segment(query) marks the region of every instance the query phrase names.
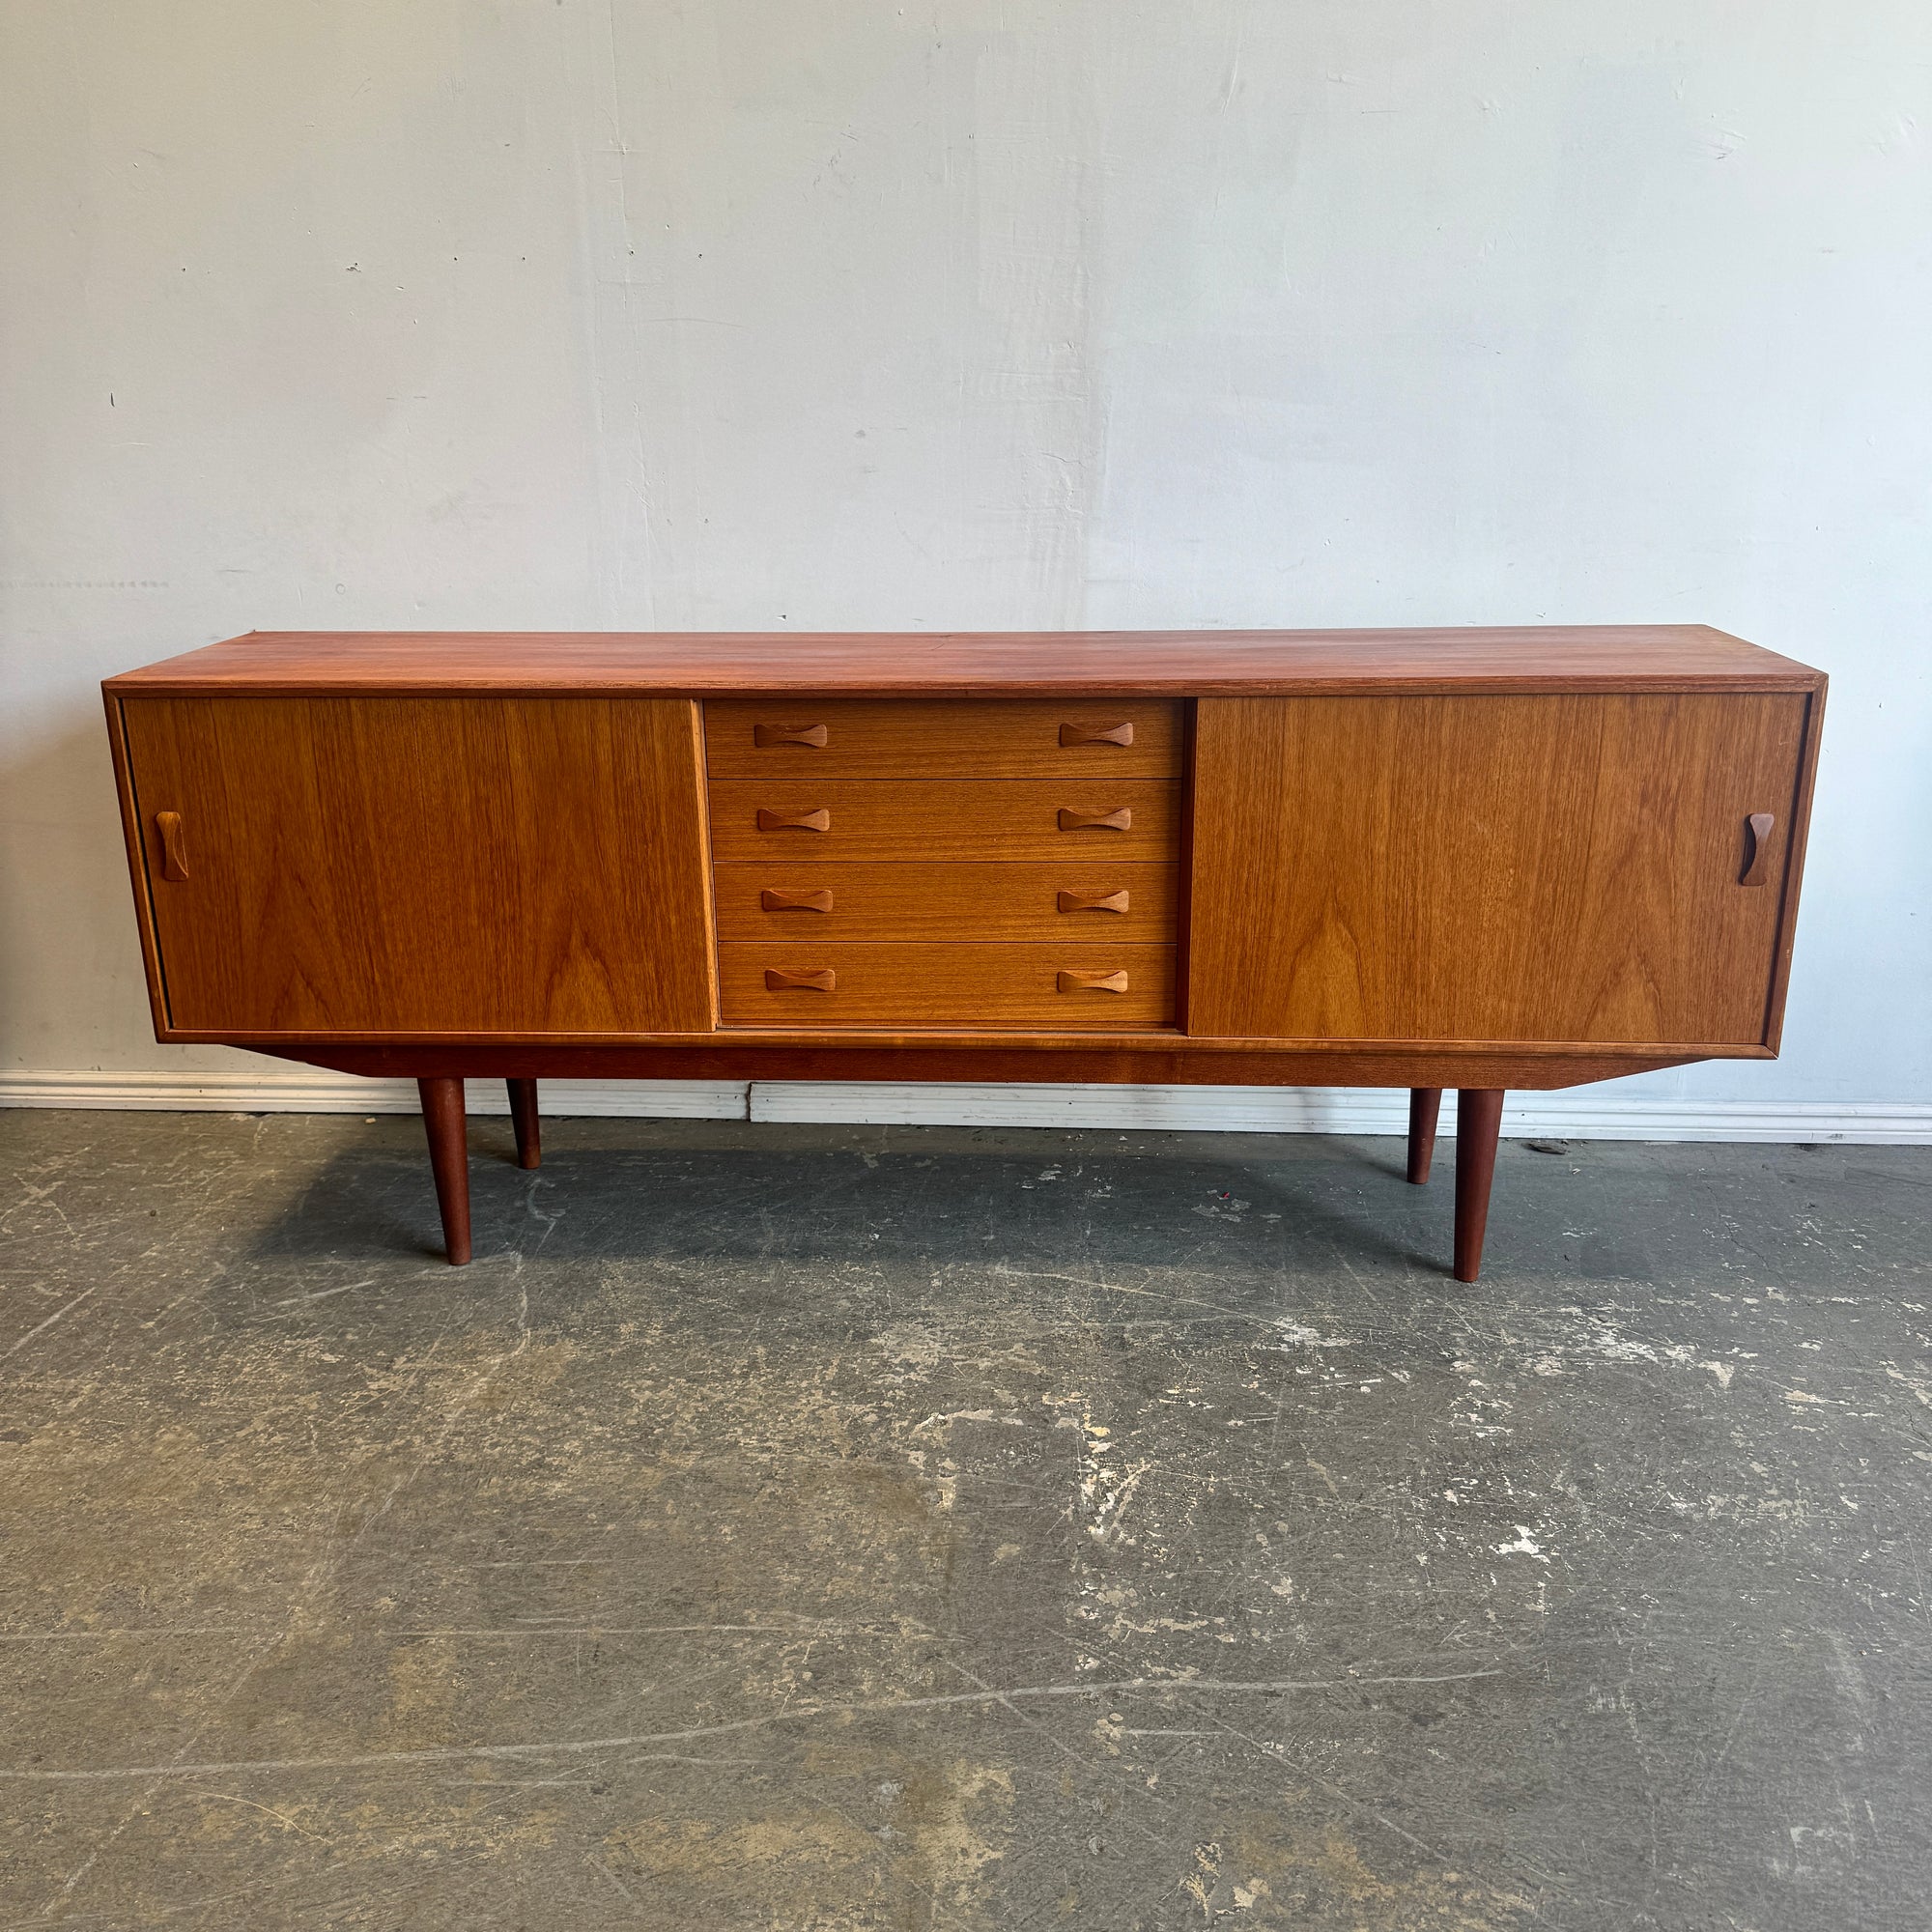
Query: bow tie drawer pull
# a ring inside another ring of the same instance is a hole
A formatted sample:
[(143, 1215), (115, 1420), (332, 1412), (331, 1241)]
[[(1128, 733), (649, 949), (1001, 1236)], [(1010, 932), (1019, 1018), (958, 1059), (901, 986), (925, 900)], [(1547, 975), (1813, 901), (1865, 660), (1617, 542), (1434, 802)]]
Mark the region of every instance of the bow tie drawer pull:
[(767, 888), (760, 891), (759, 901), (761, 909), (767, 911), (795, 910), (809, 910), (820, 913), (830, 913), (834, 908), (834, 895), (829, 889), (807, 892), (790, 892)]
[(791, 829), (824, 832), (831, 830), (831, 815), (829, 810), (823, 808), (801, 813), (789, 813), (759, 808), (756, 812), (757, 829), (764, 832)]
[(1085, 812), (1062, 808), (1058, 813), (1058, 823), (1061, 831), (1073, 831), (1087, 829), (1104, 829), (1124, 831), (1131, 829), (1132, 815), (1130, 808), (1122, 808), (1107, 813)]
[(1123, 889), (1105, 895), (1083, 895), (1064, 890), (1057, 894), (1057, 906), (1061, 913), (1094, 911), (1123, 914), (1129, 912), (1129, 892)]
[(1107, 726), (1062, 723), (1059, 728), (1059, 743), (1063, 747), (1095, 744), (1108, 744), (1130, 748), (1134, 741), (1134, 726), (1129, 721)]
[(830, 993), (836, 990), (837, 975), (834, 969), (800, 970), (768, 968), (764, 973), (764, 982), (767, 989), (773, 991), (793, 989), (811, 990)]
[(788, 725), (758, 724), (753, 726), (753, 743), (758, 748), (792, 746), (823, 748), (828, 744), (828, 727), (822, 724), (810, 725)]
[(1062, 993), (1072, 993), (1084, 991), (1100, 991), (1122, 994), (1129, 990), (1129, 979), (1125, 969), (1107, 974), (1088, 973), (1061, 970), (1057, 977), (1057, 988)]

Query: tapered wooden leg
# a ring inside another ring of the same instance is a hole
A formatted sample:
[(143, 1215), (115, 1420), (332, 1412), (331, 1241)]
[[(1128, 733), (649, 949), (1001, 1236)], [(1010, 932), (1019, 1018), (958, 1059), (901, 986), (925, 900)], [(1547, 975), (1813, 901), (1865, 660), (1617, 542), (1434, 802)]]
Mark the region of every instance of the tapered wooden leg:
[(527, 1170), (540, 1167), (540, 1135), (537, 1080), (513, 1078), (507, 1081), (510, 1109), (514, 1126), (519, 1167)]
[(1435, 1141), (1442, 1089), (1410, 1089), (1406, 1179), (1413, 1184), (1423, 1184), (1429, 1179)]
[(1456, 1280), (1471, 1284), (1479, 1277), (1504, 1096), (1503, 1090), (1459, 1090), (1455, 1193), (1454, 1273)]
[(458, 1077), (420, 1078), (418, 1084), (448, 1262), (461, 1265), (470, 1261), (471, 1245), (464, 1087)]

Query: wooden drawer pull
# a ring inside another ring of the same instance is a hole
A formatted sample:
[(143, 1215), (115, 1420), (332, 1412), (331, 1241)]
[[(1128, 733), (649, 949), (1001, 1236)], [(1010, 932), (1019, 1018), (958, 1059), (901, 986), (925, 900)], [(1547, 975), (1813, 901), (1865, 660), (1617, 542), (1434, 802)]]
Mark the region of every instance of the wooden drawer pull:
[(806, 725), (781, 725), (758, 724), (753, 728), (754, 745), (759, 748), (789, 745), (822, 748), (828, 743), (828, 728), (825, 724)]
[(803, 893), (793, 893), (776, 889), (763, 889), (760, 893), (760, 907), (766, 911), (794, 910), (809, 910), (828, 914), (834, 907), (834, 895), (829, 889)]
[(828, 809), (821, 809), (802, 813), (788, 814), (760, 808), (756, 813), (757, 828), (761, 831), (799, 829), (824, 833), (830, 829), (831, 815)]
[(169, 881), (185, 881), (189, 875), (185, 858), (182, 817), (177, 811), (165, 810), (156, 814), (156, 824), (162, 847), (162, 877)]
[(1059, 744), (1064, 747), (1087, 744), (1112, 744), (1124, 747), (1131, 746), (1134, 740), (1134, 727), (1130, 722), (1108, 726), (1086, 725), (1064, 722), (1059, 728)]
[(1063, 913), (1096, 911), (1125, 914), (1129, 909), (1129, 893), (1125, 889), (1101, 896), (1085, 895), (1063, 890), (1057, 895), (1058, 910)]
[(1131, 828), (1132, 816), (1130, 808), (1122, 808), (1105, 814), (1087, 813), (1065, 809), (1059, 810), (1058, 820), (1060, 829), (1066, 831), (1085, 829), (1103, 829), (1127, 830)]
[(1774, 814), (1760, 812), (1749, 814), (1747, 821), (1746, 866), (1739, 882), (1744, 887), (1760, 887), (1766, 883), (1766, 863), (1776, 820)]
[(768, 990), (805, 989), (830, 993), (836, 989), (836, 972), (832, 969), (806, 970), (769, 969), (764, 972), (764, 982)]
[(1061, 992), (1065, 993), (1124, 993), (1126, 989), (1126, 974), (1122, 972), (1062, 972), (1061, 977)]

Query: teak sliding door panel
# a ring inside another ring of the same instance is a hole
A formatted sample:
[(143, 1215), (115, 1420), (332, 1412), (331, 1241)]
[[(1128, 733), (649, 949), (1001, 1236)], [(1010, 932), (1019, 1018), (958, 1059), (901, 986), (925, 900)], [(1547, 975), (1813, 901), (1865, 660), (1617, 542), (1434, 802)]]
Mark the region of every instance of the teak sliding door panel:
[(618, 1033), (710, 1030), (714, 1017), (708, 867), (696, 707), (683, 699), (483, 697), (128, 697), (122, 700), (169, 1027), (184, 1032)]
[[(1803, 693), (1697, 696), (1589, 695), (1202, 699), (1197, 711), (1188, 1027), (1193, 1034), (1313, 1039), (1753, 1045), (1765, 1039), (1807, 703)], [(1767, 812), (1773, 825), (1754, 836), (1748, 818)], [(1758, 846), (1757, 884), (1741, 883)]]

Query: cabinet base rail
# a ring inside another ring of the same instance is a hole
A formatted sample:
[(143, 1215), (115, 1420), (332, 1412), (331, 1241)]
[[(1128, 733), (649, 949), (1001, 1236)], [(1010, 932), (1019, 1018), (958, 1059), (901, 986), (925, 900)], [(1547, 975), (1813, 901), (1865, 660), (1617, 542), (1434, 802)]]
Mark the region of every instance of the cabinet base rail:
[[(1458, 1089), (1453, 1273), (1457, 1281), (1471, 1284), (1479, 1278), (1500, 1127), (1504, 1089)], [(447, 1260), (460, 1266), (472, 1258), (464, 1082), (460, 1076), (444, 1074), (417, 1079)], [(1429, 1179), (1442, 1092), (1439, 1088), (1411, 1088), (1406, 1179), (1419, 1185)], [(509, 1078), (507, 1084), (520, 1168), (536, 1169), (540, 1162), (538, 1086), (536, 1078)]]

